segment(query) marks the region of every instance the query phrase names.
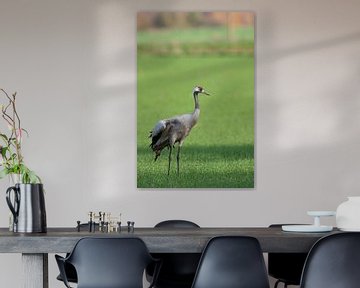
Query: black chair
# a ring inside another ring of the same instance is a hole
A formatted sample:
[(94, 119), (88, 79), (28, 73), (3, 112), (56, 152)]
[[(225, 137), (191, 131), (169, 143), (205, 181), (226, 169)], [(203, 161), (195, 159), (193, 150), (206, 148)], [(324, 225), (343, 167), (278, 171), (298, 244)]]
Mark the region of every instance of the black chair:
[[(104, 288), (143, 288), (143, 274), (146, 267), (151, 263), (157, 261), (151, 257), (145, 244), (140, 238), (109, 238), (103, 237), (101, 238), (83, 238), (78, 241), (73, 250), (68, 257), (64, 258), (58, 255), (55, 256), (60, 272), (61, 276), (66, 287), (70, 287), (65, 270), (65, 263), (70, 263), (76, 270), (78, 283), (76, 287), (81, 288), (99, 287)], [(158, 272), (159, 265), (157, 265), (154, 273), (156, 281), (156, 276)]]
[[(159, 288), (190, 288), (192, 284), (196, 271), (201, 255), (200, 253), (157, 253), (152, 255), (158, 259), (161, 259), (162, 263), (161, 269), (154, 287)], [(159, 223), (154, 227), (160, 229), (165, 228), (200, 228), (198, 225), (190, 221), (184, 220), (167, 220)], [(147, 270), (147, 274), (146, 276), (149, 281), (153, 278), (153, 269), (151, 265)]]
[[(71, 264), (67, 262), (64, 262), (64, 272), (66, 276), (68, 282), (75, 283), (77, 283), (77, 274), (74, 266)], [(64, 282), (63, 278), (62, 277), (60, 273), (56, 278), (58, 280)], [(67, 258), (69, 254), (67, 254), (66, 256)]]
[[(300, 285), (300, 281), (302, 272), (307, 255), (307, 253), (268, 253), (268, 274), (277, 280), (275, 283), (274, 288), (277, 288), (280, 283), (283, 283), (285, 288), (289, 285)], [(283, 224), (273, 224), (268, 227), (273, 228), (280, 228)]]
[[(64, 265), (65, 269), (65, 273), (67, 277), (68, 282), (75, 283), (77, 283), (77, 274), (75, 269), (74, 266), (69, 263), (65, 262)], [(80, 227), (83, 231), (84, 227), (87, 231), (89, 228), (89, 224), (87, 223), (82, 223), (81, 225), (80, 223)], [(63, 282), (63, 280), (61, 274), (59, 274), (56, 279)], [(99, 224), (97, 223), (95, 223), (95, 229), (99, 229)], [(67, 253), (66, 256), (67, 258), (69, 255), (69, 253)]]
[(269, 288), (267, 273), (261, 248), (257, 239), (252, 237), (244, 236), (221, 236), (210, 239), (202, 255), (195, 277), (192, 288)]
[(316, 242), (310, 251), (307, 259), (305, 265), (301, 281), (300, 288), (356, 288), (360, 287), (360, 232), (348, 232), (329, 235), (322, 238)]

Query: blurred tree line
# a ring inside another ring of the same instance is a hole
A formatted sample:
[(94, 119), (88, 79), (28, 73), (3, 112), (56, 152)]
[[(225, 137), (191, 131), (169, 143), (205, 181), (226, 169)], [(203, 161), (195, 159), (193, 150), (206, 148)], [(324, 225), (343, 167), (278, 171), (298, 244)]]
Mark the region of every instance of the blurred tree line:
[(154, 55), (195, 55), (226, 54), (236, 55), (240, 54), (253, 55), (254, 49), (254, 13), (250, 12), (139, 12), (137, 17), (138, 37), (138, 53)]
[(139, 12), (137, 22), (139, 31), (151, 29), (174, 28), (179, 28), (198, 27), (205, 26), (209, 27), (214, 26), (221, 26), (225, 25), (230, 26), (254, 26), (254, 14), (251, 12)]

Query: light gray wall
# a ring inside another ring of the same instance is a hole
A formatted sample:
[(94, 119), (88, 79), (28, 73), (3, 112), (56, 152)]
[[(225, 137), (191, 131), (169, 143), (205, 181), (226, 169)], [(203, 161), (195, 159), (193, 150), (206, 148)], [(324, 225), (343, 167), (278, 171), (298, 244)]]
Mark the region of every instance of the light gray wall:
[[(312, 222), (306, 214), (307, 210), (333, 210), (349, 195), (359, 195), (360, 148), (360, 57), (360, 19), (358, 15), (360, 2), (355, 0), (317, 0), (313, 1), (293, 0), (220, 1), (216, 0), (182, 1), (157, 0), (125, 1), (89, 1), (2, 0), (0, 4), (0, 86), (9, 91), (17, 91), (19, 108), (24, 126), (31, 134), (24, 142), (24, 154), (29, 165), (41, 175), (47, 191), (46, 200), (49, 226), (73, 226), (78, 219), (85, 220), (88, 210), (103, 210), (123, 213), (123, 220), (134, 220), (137, 226), (151, 226), (165, 218), (185, 218), (193, 220), (203, 226), (265, 226), (277, 222)], [(253, 10), (257, 14), (256, 56), (256, 188), (248, 190), (156, 190), (136, 189), (136, 25), (135, 16), (137, 10), (196, 10), (200, 11), (221, 10)], [(0, 277), (4, 287), (20, 287), (20, 257), (16, 255), (0, 255)], [(7, 226), (8, 212), (4, 199), (0, 203), (0, 226)], [(50, 261), (50, 287), (63, 287), (53, 279), (57, 273), (52, 255)], [(9, 183), (3, 180), (0, 187), (3, 192)]]

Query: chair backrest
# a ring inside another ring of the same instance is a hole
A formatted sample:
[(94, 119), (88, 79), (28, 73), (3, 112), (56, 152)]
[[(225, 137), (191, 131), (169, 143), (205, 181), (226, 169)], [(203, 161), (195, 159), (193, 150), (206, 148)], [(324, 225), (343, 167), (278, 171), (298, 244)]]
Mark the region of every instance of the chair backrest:
[(360, 287), (360, 232), (349, 232), (347, 233), (343, 233), (333, 234), (322, 238), (316, 242), (310, 251), (306, 261), (301, 281), (301, 288), (356, 288)]
[[(196, 271), (201, 255), (200, 253), (158, 253), (153, 256), (162, 260), (162, 266), (159, 274), (157, 280), (156, 287), (162, 288), (163, 287), (190, 287), (193, 281)], [(166, 220), (156, 224), (154, 228), (169, 228), (173, 229), (180, 228), (200, 228), (200, 226), (193, 222), (186, 220)], [(147, 272), (150, 277), (153, 273), (150, 268)]]
[(202, 255), (196, 275), (192, 287), (193, 288), (269, 288), (268, 277), (261, 248), (257, 239), (252, 237), (244, 236), (219, 236), (211, 239), (206, 246)]
[(110, 288), (143, 288), (143, 274), (145, 269), (153, 260), (149, 253), (145, 244), (140, 238), (82, 238), (77, 243), (67, 260), (70, 263), (75, 267), (78, 278), (78, 288), (86, 287), (87, 288), (93, 287)]
[[(288, 285), (299, 285), (300, 283), (301, 276), (304, 265), (307, 255), (307, 253), (268, 253), (268, 274), (273, 277), (280, 280)], [(270, 224), (269, 228), (281, 228), (282, 225), (290, 225), (288, 224)]]
[(200, 228), (200, 226), (193, 222), (186, 220), (166, 220), (156, 224), (154, 227), (157, 228)]

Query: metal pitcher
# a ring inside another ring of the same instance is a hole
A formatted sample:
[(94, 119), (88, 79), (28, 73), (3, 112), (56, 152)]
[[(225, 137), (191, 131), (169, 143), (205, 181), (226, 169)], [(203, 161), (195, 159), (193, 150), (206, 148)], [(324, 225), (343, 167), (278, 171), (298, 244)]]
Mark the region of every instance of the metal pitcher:
[(42, 184), (15, 184), (15, 186), (9, 187), (6, 192), (6, 200), (9, 207), (13, 215), (13, 232), (34, 233), (38, 233), (47, 232), (45, 203), (44, 193)]

